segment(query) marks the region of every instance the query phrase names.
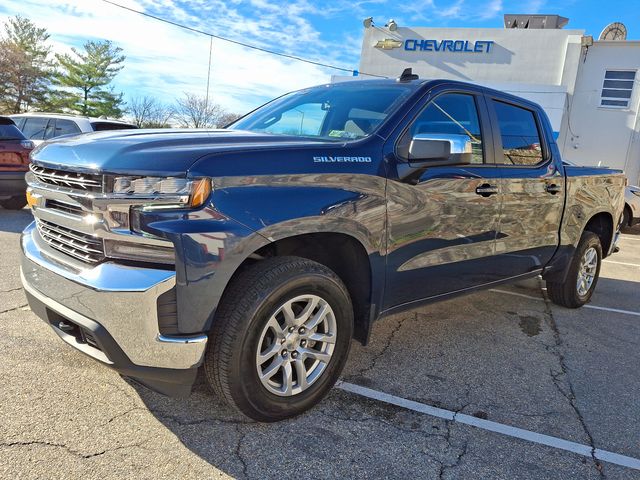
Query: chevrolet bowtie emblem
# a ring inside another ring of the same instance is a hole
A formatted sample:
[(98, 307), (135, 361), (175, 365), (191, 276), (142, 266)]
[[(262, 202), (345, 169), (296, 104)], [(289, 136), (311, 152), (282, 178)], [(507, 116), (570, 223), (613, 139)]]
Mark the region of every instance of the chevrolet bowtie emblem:
[(377, 42), (374, 46), (376, 48), (387, 50), (392, 50), (390, 49), (398, 48), (402, 46), (402, 42), (400, 41), (395, 40), (391, 39), (385, 39)]

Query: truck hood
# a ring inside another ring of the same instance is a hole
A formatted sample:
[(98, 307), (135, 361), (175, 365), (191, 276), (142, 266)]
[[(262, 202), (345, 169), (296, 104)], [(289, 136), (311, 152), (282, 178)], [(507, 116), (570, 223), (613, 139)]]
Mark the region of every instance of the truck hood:
[(343, 142), (318, 141), (307, 138), (230, 130), (201, 130), (159, 129), (157, 130), (128, 130), (91, 133), (77, 136), (62, 137), (44, 143), (34, 150), (32, 154), (33, 163), (53, 168), (80, 170), (88, 170), (96, 172), (135, 175), (184, 176), (191, 166), (203, 157), (220, 153), (278, 149), (279, 150), (305, 147), (340, 146)]

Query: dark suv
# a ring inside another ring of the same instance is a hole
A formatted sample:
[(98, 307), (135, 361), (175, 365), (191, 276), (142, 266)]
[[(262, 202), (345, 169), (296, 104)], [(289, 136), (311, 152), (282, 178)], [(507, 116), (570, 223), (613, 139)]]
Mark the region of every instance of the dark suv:
[(0, 206), (6, 209), (17, 210), (23, 208), (26, 204), (25, 189), (26, 191), (25, 173), (28, 169), (29, 155), (35, 144), (25, 138), (12, 119), (5, 117), (0, 117)]

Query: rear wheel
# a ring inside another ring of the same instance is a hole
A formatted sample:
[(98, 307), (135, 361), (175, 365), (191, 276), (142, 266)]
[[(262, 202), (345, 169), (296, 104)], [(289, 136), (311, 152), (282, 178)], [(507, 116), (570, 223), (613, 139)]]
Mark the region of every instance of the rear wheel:
[(0, 204), (4, 209), (11, 210), (20, 210), (27, 205), (26, 197), (23, 195), (19, 196), (15, 196), (4, 200), (0, 200)]
[(291, 417), (303, 412), (319, 402), (336, 381), (345, 363), (349, 351), (353, 328), (353, 311), (348, 291), (338, 276), (325, 266), (306, 259), (295, 257), (278, 257), (262, 261), (250, 267), (233, 280), (223, 298), (217, 312), (205, 361), (206, 378), (216, 393), (241, 412), (255, 420), (269, 422)]
[(592, 232), (586, 231), (582, 236), (574, 255), (564, 283), (547, 282), (547, 290), (552, 302), (570, 308), (579, 308), (589, 301), (597, 284), (603, 255), (601, 243), (599, 237)]

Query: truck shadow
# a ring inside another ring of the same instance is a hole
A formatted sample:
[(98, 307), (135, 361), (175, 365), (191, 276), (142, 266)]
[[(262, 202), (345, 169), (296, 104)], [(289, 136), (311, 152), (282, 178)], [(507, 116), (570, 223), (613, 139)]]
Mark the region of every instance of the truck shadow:
[(5, 210), (0, 207), (0, 231), (11, 233), (21, 233), (27, 225), (33, 221), (33, 217), (30, 209), (14, 210)]
[[(210, 391), (201, 373), (190, 397), (183, 399), (174, 399), (162, 396), (131, 382), (149, 411), (193, 453), (216, 469), (236, 478), (280, 478), (291, 475), (320, 478), (342, 474), (348, 477), (356, 466), (362, 476), (378, 477), (376, 468), (402, 468), (404, 447), (411, 447), (411, 430), (425, 438), (418, 424), (429, 421), (429, 428), (437, 428), (437, 421), (429, 417), (417, 418), (398, 408), (357, 397), (335, 388), (321, 403), (310, 411), (291, 420), (270, 424), (255, 423), (232, 410)], [(637, 281), (601, 278), (594, 303), (598, 304), (613, 292), (622, 294), (615, 301), (621, 303), (617, 308), (629, 309), (629, 303), (622, 301), (638, 287)], [(513, 296), (513, 302), (502, 306), (495, 312), (497, 317), (505, 317), (503, 321), (484, 326), (486, 335), (492, 336), (509, 325), (507, 310), (546, 308), (543, 302), (533, 302), (523, 307), (521, 297)], [(563, 315), (589, 327), (596, 334), (609, 338), (611, 325), (626, 323), (630, 317), (622, 315), (617, 322), (599, 322), (591, 320), (592, 311), (578, 319), (576, 310), (562, 309)], [(475, 365), (483, 360), (499, 364), (503, 361), (497, 353), (479, 350), (477, 359), (470, 359), (460, 366), (462, 378), (474, 378), (478, 375)], [(429, 358), (429, 353), (440, 348), (436, 335), (431, 343), (426, 336), (408, 347), (414, 358)], [(523, 282), (513, 286), (514, 291), (536, 297), (541, 294), (535, 282)], [(461, 331), (470, 318), (455, 313), (462, 300), (451, 302), (453, 321), (462, 323), (449, 328)], [(365, 349), (355, 347), (350, 353), (355, 364), (367, 363)], [(463, 334), (457, 341), (476, 344), (478, 332), (469, 331), (468, 338)], [(437, 454), (445, 454), (435, 438), (434, 443), (424, 447)], [(456, 356), (443, 351), (440, 360), (445, 363), (455, 361)], [(497, 382), (504, 391), (510, 390), (509, 377)], [(616, 391), (627, 387), (615, 381), (609, 386)], [(421, 382), (416, 382), (416, 396), (420, 397)], [(431, 366), (425, 364), (420, 367), (425, 373), (431, 371)], [(483, 398), (483, 403), (499, 402), (494, 398)], [(620, 347), (613, 340), (608, 347), (614, 350)], [(422, 310), (427, 318), (433, 306)], [(447, 391), (435, 392), (448, 399)], [(377, 385), (375, 375), (367, 380)], [(523, 330), (527, 339), (536, 337)], [(389, 351), (384, 355), (394, 355), (399, 352)], [(539, 388), (533, 380), (530, 388)], [(384, 377), (395, 374), (387, 370)], [(621, 416), (634, 414), (622, 411)], [(362, 460), (368, 456), (376, 461)], [(478, 378), (480, 384), (488, 379)], [(401, 361), (396, 368), (403, 369)]]
[[(328, 418), (327, 413), (341, 410), (339, 404), (346, 393), (334, 389), (323, 402), (310, 411), (293, 419), (271, 424), (257, 423), (236, 412), (215, 396), (205, 383), (203, 378), (199, 378), (189, 398), (175, 399), (166, 397), (128, 380), (154, 417), (174, 434), (184, 446), (218, 471), (234, 478), (283, 478), (298, 472), (300, 478), (322, 478), (328, 476), (330, 470), (340, 471), (338, 466), (327, 466), (329, 462), (347, 448), (344, 437), (338, 433), (344, 426), (337, 427), (338, 420)], [(310, 470), (310, 465), (325, 464), (324, 468)], [(334, 427), (327, 424), (333, 421)]]

